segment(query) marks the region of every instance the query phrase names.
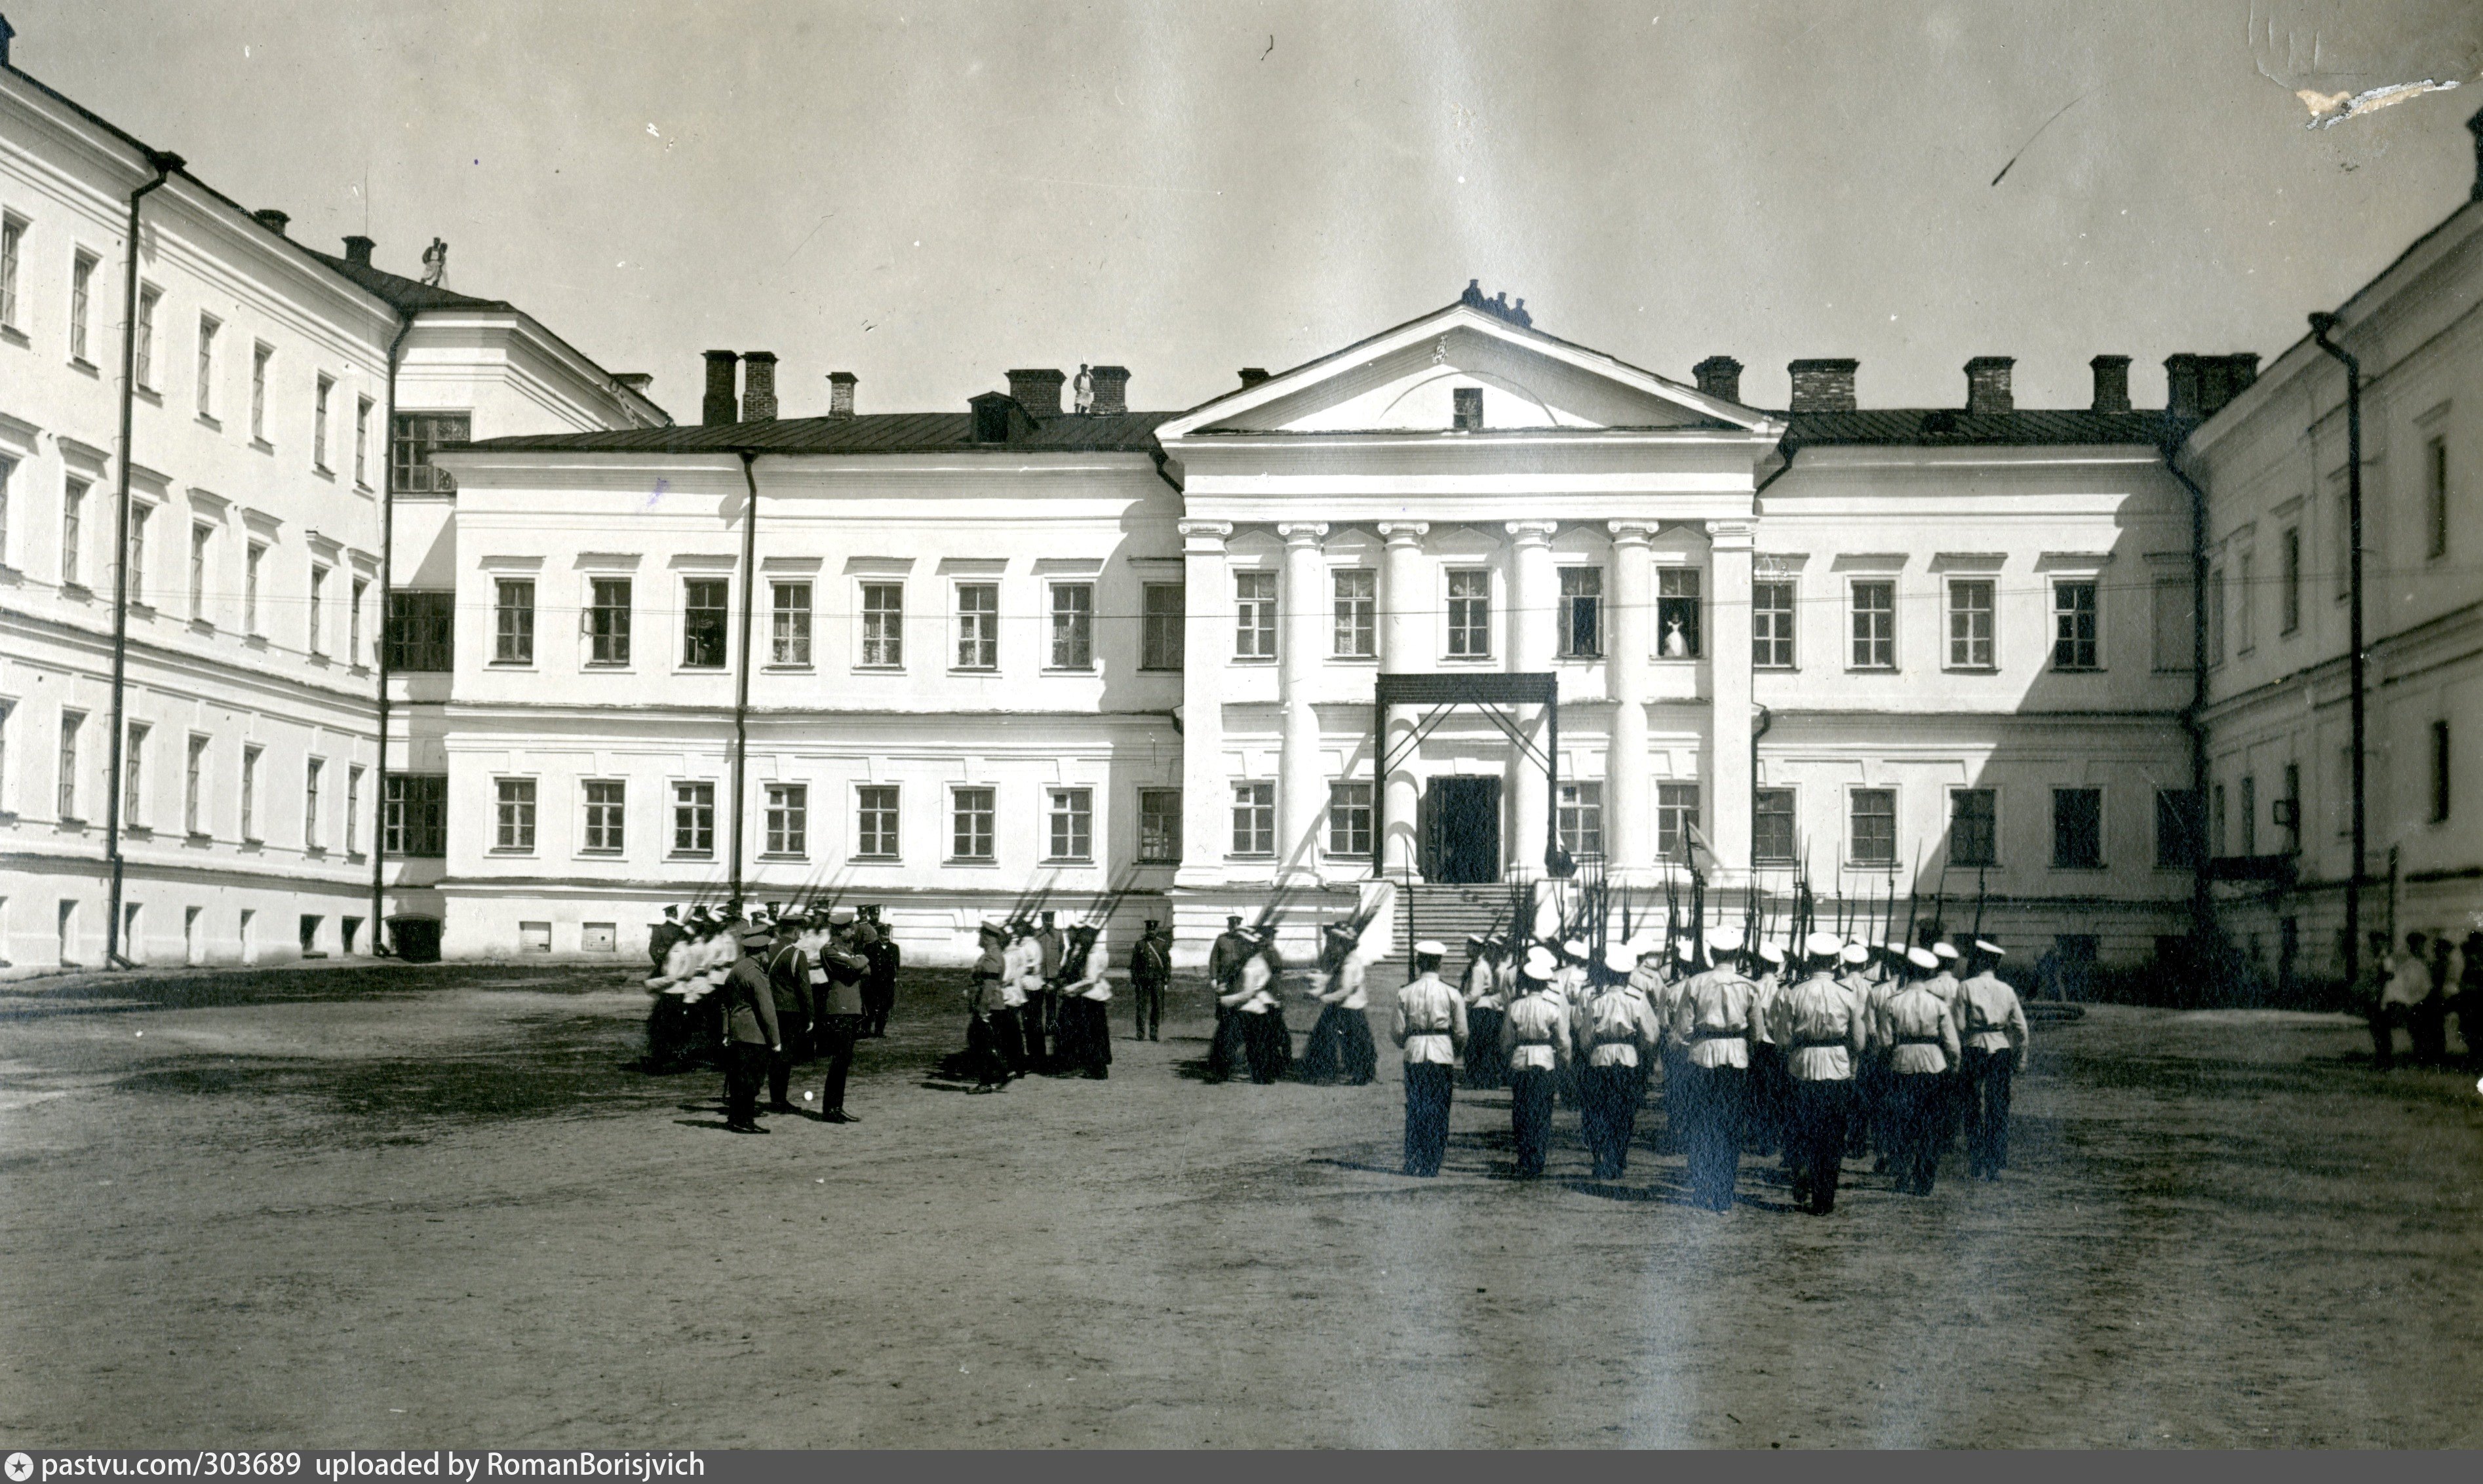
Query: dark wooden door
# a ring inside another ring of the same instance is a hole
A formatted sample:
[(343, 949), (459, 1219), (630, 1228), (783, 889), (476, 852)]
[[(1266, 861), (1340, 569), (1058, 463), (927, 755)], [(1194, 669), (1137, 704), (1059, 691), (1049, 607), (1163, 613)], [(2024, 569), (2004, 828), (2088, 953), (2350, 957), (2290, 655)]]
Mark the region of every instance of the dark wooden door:
[(1475, 884), (1501, 880), (1501, 782), (1500, 779), (1449, 777), (1430, 780), (1423, 801), (1426, 879), (1436, 882)]

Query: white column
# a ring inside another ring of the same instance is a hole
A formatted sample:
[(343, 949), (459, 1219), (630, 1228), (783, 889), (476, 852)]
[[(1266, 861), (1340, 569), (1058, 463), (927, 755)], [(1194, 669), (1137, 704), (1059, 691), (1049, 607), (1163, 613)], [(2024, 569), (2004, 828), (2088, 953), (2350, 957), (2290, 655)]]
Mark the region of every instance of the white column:
[[(1558, 580), (1549, 544), (1557, 524), (1548, 520), (1508, 521), (1506, 528), (1513, 543), (1506, 668), (1512, 673), (1544, 673), (1553, 669)], [(1540, 762), (1512, 755), (1507, 774), (1510, 800), (1507, 858), (1513, 879), (1532, 880), (1542, 876), (1549, 835), (1548, 815), (1550, 801), (1545, 774)], [(1521, 730), (1539, 748), (1545, 743), (1548, 718), (1539, 707), (1520, 712)]]
[(1615, 880), (1633, 884), (1649, 876), (1653, 865), (1653, 825), (1647, 752), (1648, 660), (1654, 649), (1654, 598), (1650, 541), (1657, 527), (1653, 521), (1615, 520), (1608, 524), (1614, 540), (1615, 573), (1606, 651), (1607, 689), (1615, 703), (1606, 765), (1604, 832), (1609, 868)]
[(1321, 832), (1328, 795), (1321, 728), (1314, 702), (1324, 651), (1322, 623), (1328, 602), (1321, 543), (1328, 528), (1323, 522), (1280, 523), (1276, 529), (1285, 542), (1279, 595), (1278, 676), (1281, 736), (1277, 792), (1279, 880), (1317, 881)]
[[(1434, 601), (1426, 574), (1422, 543), (1428, 522), (1381, 522), (1376, 529), (1385, 541), (1380, 592), (1380, 671), (1386, 676), (1428, 671), (1427, 649), (1434, 642)], [(1390, 877), (1402, 880), (1417, 861), (1419, 843), (1419, 777), (1409, 751), (1417, 716), (1402, 708), (1390, 717), (1381, 738), (1385, 755), (1400, 758), (1383, 782), (1384, 833), (1380, 857)]]
[(1174, 879), (1178, 888), (1215, 888), (1224, 883), (1223, 861), (1230, 836), (1230, 784), (1223, 750), (1223, 681), (1228, 672), (1234, 621), (1226, 542), (1233, 528), (1229, 522), (1186, 519), (1179, 522), (1185, 556), (1184, 699), (1180, 714), (1183, 747), (1183, 861)]
[(1740, 885), (1749, 880), (1753, 797), (1752, 722), (1752, 547), (1756, 524), (1749, 520), (1708, 521), (1711, 565), (1706, 631), (1711, 686), (1711, 737), (1702, 810), (1707, 835), (1717, 860), (1719, 884)]

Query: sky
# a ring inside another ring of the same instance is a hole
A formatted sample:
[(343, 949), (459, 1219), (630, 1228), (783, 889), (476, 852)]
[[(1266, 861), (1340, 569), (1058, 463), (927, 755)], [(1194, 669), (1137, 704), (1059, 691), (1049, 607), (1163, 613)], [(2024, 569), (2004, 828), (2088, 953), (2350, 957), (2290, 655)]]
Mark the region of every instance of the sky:
[[(13, 61), (251, 206), (287, 210), (295, 236), (331, 251), (346, 232), (376, 237), (379, 265), (413, 276), (431, 238), (448, 241), (450, 287), (515, 302), (610, 369), (653, 371), (657, 400), (693, 421), (705, 348), (776, 351), (785, 415), (824, 412), (828, 371), (858, 374), (861, 411), (957, 409), (1019, 366), (1129, 365), (1133, 407), (1177, 410), (1232, 388), (1238, 367), (1297, 364), (1453, 301), (1470, 279), (1526, 301), (1536, 327), (1673, 378), (1711, 353), (1745, 361), (1744, 400), (1783, 407), (1790, 358), (1855, 357), (1862, 406), (1962, 406), (1967, 358), (2014, 355), (2019, 406), (2085, 406), (2093, 355), (2131, 355), (2137, 402), (2161, 404), (2165, 355), (2281, 350), (2468, 197), (2475, 157), (2464, 121), (2483, 104), (2483, 8), (2469, 0), (1877, 3), (1000, 4), (459, 0), (0, 0), (16, 31)], [(2302, 97), (2424, 80), (2463, 83), (2317, 129)]]

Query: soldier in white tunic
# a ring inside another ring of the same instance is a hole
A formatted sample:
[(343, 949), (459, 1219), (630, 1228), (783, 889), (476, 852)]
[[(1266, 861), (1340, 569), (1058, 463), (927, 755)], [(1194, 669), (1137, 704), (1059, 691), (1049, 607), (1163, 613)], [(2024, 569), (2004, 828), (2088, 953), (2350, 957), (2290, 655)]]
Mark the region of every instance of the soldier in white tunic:
[(1832, 976), (1842, 946), (1832, 933), (1813, 932), (1803, 943), (1806, 976), (1778, 995), (1772, 1009), (1772, 1030), (1784, 1052), (1792, 1097), (1785, 1149), (1795, 1204), (1818, 1216), (1832, 1211), (1846, 1150), (1846, 1127), (1853, 1111), (1854, 1075), (1867, 1043), (1866, 1016), (1856, 994)]
[(1596, 1179), (1616, 1179), (1624, 1173), (1642, 1088), (1641, 1075), (1644, 1061), (1652, 1055), (1661, 1034), (1646, 997), (1630, 982), (1639, 961), (1626, 945), (1615, 945), (1607, 951), (1608, 977), (1576, 1010), (1572, 1019), (1576, 1054), (1580, 1062), (1581, 1132), (1593, 1159)]
[(1404, 1174), (1424, 1178), (1436, 1177), (1444, 1154), (1452, 1104), (1456, 1056), (1468, 1043), (1468, 1019), (1465, 1001), (1438, 977), (1445, 945), (1428, 939), (1414, 944), (1415, 978), (1401, 991), (1392, 1019), (1392, 1041), (1403, 1049), (1405, 1093)]
[(1767, 1039), (1754, 986), (1734, 961), (1744, 941), (1740, 930), (1727, 925), (1709, 930), (1706, 943), (1719, 960), (1716, 967), (1683, 985), (1673, 1012), (1670, 1031), (1686, 1047), (1684, 1106), (1693, 1202), (1719, 1212), (1731, 1209), (1738, 1175), (1752, 1042)]
[(1929, 1196), (1935, 1180), (1949, 1073), (1962, 1050), (1947, 998), (1933, 988), (1941, 962), (1928, 949), (1909, 949), (1908, 959), (1921, 975), (1883, 1000), (1877, 1013), (1874, 1035), (1888, 1050), (1890, 1121), (1894, 1141), (1889, 1162), (1899, 1192)]
[(2014, 1073), (2024, 1067), (2029, 1037), (2027, 1020), (2017, 994), (1994, 970), (2005, 950), (1987, 941), (1975, 940), (1968, 963), (1970, 976), (1962, 984), (1957, 1000), (1962, 1019), (1959, 1027), (1966, 1090), (1965, 1131), (1970, 1174), (1982, 1179), (1996, 1180), (2008, 1158), (2008, 1128)]
[(1531, 949), (1520, 972), (1519, 994), (1503, 1019), (1502, 1043), (1508, 1069), (1518, 1175), (1522, 1178), (1539, 1177), (1545, 1168), (1552, 1126), (1556, 1077), (1568, 1065), (1570, 1039), (1567, 1011), (1555, 984), (1560, 965), (1551, 950), (1538, 946)]

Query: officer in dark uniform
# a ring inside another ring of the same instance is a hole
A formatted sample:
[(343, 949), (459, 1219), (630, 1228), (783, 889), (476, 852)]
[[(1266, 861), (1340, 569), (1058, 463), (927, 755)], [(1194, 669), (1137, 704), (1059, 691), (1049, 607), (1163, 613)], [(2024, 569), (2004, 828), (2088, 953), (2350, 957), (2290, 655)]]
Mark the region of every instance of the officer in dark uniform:
[(1171, 979), (1171, 936), (1161, 930), (1158, 919), (1147, 919), (1143, 933), (1134, 950), (1130, 972), (1135, 1012), (1135, 1039), (1159, 1041), (1164, 994)]
[(731, 967), (717, 994), (724, 1019), (727, 1128), (737, 1133), (766, 1133), (757, 1121), (757, 1100), (767, 1075), (770, 1053), (782, 1050), (783, 1042), (765, 965), (761, 957), (773, 940), (771, 931), (746, 922), (736, 929), (741, 955)]
[(662, 920), (651, 926), (649, 948), (652, 967), (650, 973), (659, 975), (664, 972), (670, 949), (689, 935), (680, 920), (681, 908), (676, 904), (664, 907)]
[(860, 1122), (843, 1108), (847, 1081), (865, 1017), (862, 987), (868, 964), (856, 945), (855, 915), (848, 908), (831, 913), (831, 939), (822, 948), (814, 971), (814, 1000), (819, 1025), (819, 1051), (828, 1061), (823, 1086), (821, 1120), (834, 1125)]
[(807, 1050), (814, 1020), (810, 960), (796, 941), (803, 925), (798, 916), (780, 919), (773, 926), (773, 940), (767, 951), (768, 979), (781, 1035), (780, 1047), (771, 1053), (768, 1070), (770, 1112), (788, 1113), (796, 1110), (788, 1099), (792, 1066)]
[(1259, 952), (1255, 940), (1243, 930), (1241, 914), (1230, 914), (1225, 929), (1213, 943), (1207, 968), (1212, 993), (1215, 997), (1215, 1021), (1208, 1062), (1208, 1079), (1219, 1082), (1229, 1078), (1242, 1052), (1240, 1028), (1232, 1009), (1221, 1001), (1231, 992), (1242, 965)]
[(894, 1002), (901, 953), (876, 904), (862, 906), (859, 916), (868, 929), (861, 943), (868, 967), (863, 985), (865, 1022), (862, 1034), (870, 1038), (884, 1038)]

